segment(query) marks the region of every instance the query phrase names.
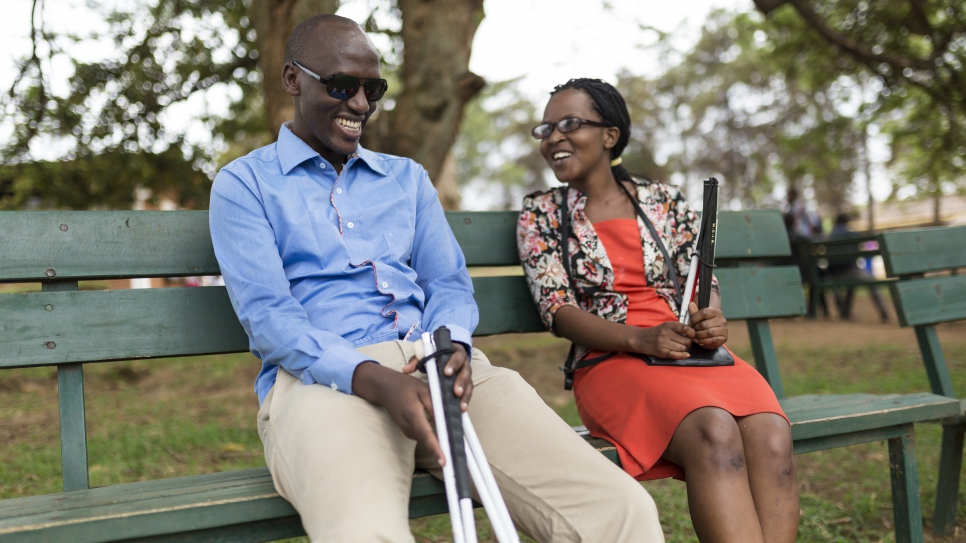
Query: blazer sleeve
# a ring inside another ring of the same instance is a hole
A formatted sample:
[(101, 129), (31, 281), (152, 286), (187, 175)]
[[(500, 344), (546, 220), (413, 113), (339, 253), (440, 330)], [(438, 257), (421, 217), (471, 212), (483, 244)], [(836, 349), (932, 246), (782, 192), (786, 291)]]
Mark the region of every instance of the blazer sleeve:
[(561, 259), (558, 237), (557, 207), (552, 198), (553, 192), (533, 194), (525, 197), (517, 226), (517, 240), (519, 257), (524, 271), (525, 278), (542, 320), (549, 330), (553, 331), (553, 315), (561, 307), (568, 305), (579, 308)]

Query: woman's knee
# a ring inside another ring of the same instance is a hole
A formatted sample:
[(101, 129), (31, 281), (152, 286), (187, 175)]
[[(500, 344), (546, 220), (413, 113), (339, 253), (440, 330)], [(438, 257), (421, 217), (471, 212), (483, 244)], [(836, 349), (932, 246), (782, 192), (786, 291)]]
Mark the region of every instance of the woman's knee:
[(712, 468), (727, 471), (742, 471), (745, 466), (744, 450), (741, 433), (735, 420), (728, 412), (715, 408), (702, 408), (688, 415), (679, 430), (683, 429), (685, 441), (679, 447), (686, 456), (687, 463), (692, 464), (698, 462)]
[(747, 427), (744, 419), (740, 424), (743, 429), (743, 437), (746, 454), (750, 463), (761, 466), (771, 472), (780, 479), (794, 480), (795, 473), (793, 441), (788, 423), (781, 416), (768, 414), (755, 416), (758, 420), (750, 421)]

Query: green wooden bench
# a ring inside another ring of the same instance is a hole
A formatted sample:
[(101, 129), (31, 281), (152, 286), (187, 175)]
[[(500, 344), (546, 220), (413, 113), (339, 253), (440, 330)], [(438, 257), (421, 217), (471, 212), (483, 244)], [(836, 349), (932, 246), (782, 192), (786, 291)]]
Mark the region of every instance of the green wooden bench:
[[(888, 276), (899, 278), (890, 287), (899, 323), (905, 327), (913, 325), (933, 393), (956, 399), (948, 367), (936, 331), (937, 324), (966, 319), (966, 275), (956, 273), (962, 268), (966, 268), (966, 226), (907, 230), (880, 234), (879, 240)], [(934, 517), (934, 532), (943, 536), (953, 530), (958, 503), (958, 493), (966, 419), (961, 411), (955, 418), (944, 421), (942, 447)]]
[[(832, 268), (844, 266), (855, 267), (858, 259), (868, 259), (881, 255), (876, 235), (868, 233), (855, 233), (853, 237), (837, 239), (817, 239), (800, 241), (798, 248), (804, 275), (803, 280), (808, 286), (808, 317), (816, 318), (819, 306), (825, 303), (824, 297), (826, 291), (835, 291), (847, 288), (868, 287), (870, 289), (889, 284), (892, 279), (877, 279), (873, 277), (862, 277), (857, 275), (845, 276), (826, 273)], [(838, 304), (839, 315), (844, 315), (849, 312), (842, 302)]]
[[(41, 282), (42, 292), (0, 295), (0, 369), (55, 365), (58, 375), (64, 493), (0, 501), (0, 541), (33, 541), (263, 541), (303, 534), (296, 511), (275, 492), (265, 468), (89, 488), (83, 385), (83, 364), (142, 358), (171, 357), (248, 351), (248, 341), (235, 317), (223, 287), (98, 291), (78, 291), (78, 280), (207, 275), (219, 273), (208, 234), (207, 212), (98, 211), (94, 212), (0, 212), (0, 282)], [(959, 401), (933, 394), (784, 397), (767, 319), (805, 314), (805, 305), (798, 268), (787, 266), (759, 266), (762, 260), (788, 257), (789, 246), (779, 212), (722, 212), (719, 221), (718, 263), (737, 266), (718, 270), (726, 317), (747, 322), (757, 367), (767, 378), (792, 421), (796, 453), (889, 439), (897, 541), (921, 541), (921, 518), (912, 423), (951, 417), (960, 413)], [(447, 216), (471, 266), (506, 267), (473, 279), (481, 317), (476, 335), (544, 331), (518, 267), (514, 212), (454, 212)], [(446, 511), (442, 485), (426, 473), (415, 473), (409, 515), (417, 517)], [(616, 463), (616, 450), (604, 441), (589, 441)]]

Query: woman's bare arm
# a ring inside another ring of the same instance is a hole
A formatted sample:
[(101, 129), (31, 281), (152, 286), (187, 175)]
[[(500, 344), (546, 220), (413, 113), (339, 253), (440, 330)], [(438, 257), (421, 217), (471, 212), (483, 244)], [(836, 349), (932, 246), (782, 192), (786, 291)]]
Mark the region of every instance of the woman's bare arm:
[(675, 322), (670, 322), (649, 328), (641, 328), (612, 322), (570, 305), (558, 308), (553, 316), (553, 328), (555, 333), (576, 343), (594, 350), (632, 352), (654, 355), (667, 358), (682, 359), (689, 357), (686, 350), (695, 336), (695, 330), (688, 326)]

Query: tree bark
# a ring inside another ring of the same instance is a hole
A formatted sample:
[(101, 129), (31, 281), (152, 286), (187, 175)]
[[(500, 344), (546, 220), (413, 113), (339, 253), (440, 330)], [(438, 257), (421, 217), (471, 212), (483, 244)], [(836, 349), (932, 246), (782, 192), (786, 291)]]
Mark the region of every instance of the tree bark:
[(284, 63), (285, 46), (289, 36), (297, 24), (312, 16), (325, 13), (335, 13), (341, 0), (253, 0), (251, 8), (252, 20), (257, 33), (257, 42), (259, 54), (259, 64), (263, 78), (262, 84), (264, 100), (266, 128), (273, 142), (282, 123), (292, 120), (294, 112), (292, 100), (281, 84), (281, 75)]
[(397, 0), (402, 16), (401, 36), (404, 49), (404, 58), (400, 73), (402, 92), (396, 96), (395, 105), (391, 111), (383, 111), (375, 130), (367, 130), (366, 146), (377, 150), (411, 158), (422, 164), (440, 191), (440, 201), (450, 210), (459, 204), (455, 181), (440, 183), (444, 163), (457, 135), (465, 104), (483, 88), (485, 81), (479, 76), (470, 72), (468, 67), (474, 35), (484, 16), (482, 0)]

